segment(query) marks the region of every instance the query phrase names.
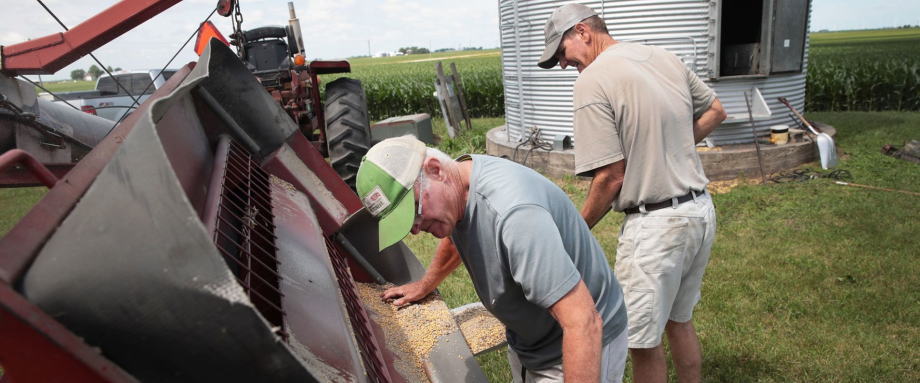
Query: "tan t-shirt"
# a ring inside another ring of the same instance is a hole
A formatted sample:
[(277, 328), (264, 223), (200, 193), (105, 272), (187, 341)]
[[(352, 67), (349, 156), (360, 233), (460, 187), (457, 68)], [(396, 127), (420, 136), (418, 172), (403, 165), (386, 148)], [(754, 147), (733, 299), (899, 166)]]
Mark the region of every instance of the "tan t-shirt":
[(693, 122), (709, 109), (716, 97), (714, 92), (692, 72), (673, 54), (661, 48), (621, 42), (608, 47), (579, 76), (574, 87), (575, 174), (591, 176), (596, 168), (626, 159), (625, 177), (621, 191), (613, 206), (618, 211), (641, 204), (659, 202), (687, 194), (691, 190), (702, 191), (708, 183), (695, 147), (693, 132)]

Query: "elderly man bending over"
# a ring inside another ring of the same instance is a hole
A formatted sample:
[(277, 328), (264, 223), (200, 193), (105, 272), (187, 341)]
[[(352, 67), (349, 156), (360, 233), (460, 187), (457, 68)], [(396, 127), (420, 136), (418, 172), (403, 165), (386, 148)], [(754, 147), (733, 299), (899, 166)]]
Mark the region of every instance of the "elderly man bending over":
[(552, 182), (530, 169), (507, 160), (483, 155), (466, 155), (455, 160), (409, 136), (387, 139), (371, 148), (360, 166), (357, 177), (358, 193), (369, 212), (380, 219), (380, 249), (393, 245), (409, 233), (428, 232), (441, 239), (435, 257), (421, 280), (387, 290), (382, 298), (395, 299), (394, 304), (404, 305), (421, 299), (434, 290), (462, 261), (484, 306), (507, 327), (508, 359), (515, 382), (600, 381), (621, 381), (626, 357), (626, 315), (620, 286), (610, 269), (602, 249), (568, 196)]

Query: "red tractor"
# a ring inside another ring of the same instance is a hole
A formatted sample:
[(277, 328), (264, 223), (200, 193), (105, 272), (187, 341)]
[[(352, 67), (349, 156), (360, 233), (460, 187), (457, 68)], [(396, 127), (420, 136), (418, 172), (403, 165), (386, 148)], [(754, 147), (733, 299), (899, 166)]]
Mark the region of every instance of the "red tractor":
[[(329, 157), (334, 169), (353, 190), (355, 186), (355, 178), (360, 161), (370, 146), (369, 120), (366, 95), (359, 80), (341, 77), (325, 85), (326, 102), (321, 101), (318, 75), (351, 72), (348, 61), (305, 61), (305, 50), (299, 23), (292, 3), (288, 3), (290, 18), (289, 23), (286, 27), (269, 26), (243, 31), (235, 24), (235, 31), (231, 36), (230, 44), (236, 47), (240, 58), (275, 100), (279, 102), (301, 129), (302, 133), (313, 142), (323, 155)], [(201, 32), (198, 39), (207, 38), (208, 33)], [(234, 6), (234, 12), (238, 12), (238, 8)]]

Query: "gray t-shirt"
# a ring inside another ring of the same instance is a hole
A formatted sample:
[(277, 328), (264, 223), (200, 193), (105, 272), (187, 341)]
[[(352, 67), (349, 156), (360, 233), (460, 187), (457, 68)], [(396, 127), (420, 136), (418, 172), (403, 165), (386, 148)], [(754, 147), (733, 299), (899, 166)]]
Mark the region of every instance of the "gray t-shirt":
[(595, 301), (596, 308), (603, 320), (603, 345), (607, 344), (626, 328), (626, 315), (620, 286), (612, 272), (601, 247), (567, 195), (553, 183), (533, 170), (504, 159), (473, 154), (473, 165), (465, 214), (454, 230), (452, 238), (471, 277), (477, 293), (486, 308), (506, 326), (508, 343), (519, 355), (523, 365), (529, 369), (541, 369), (560, 363), (562, 352), (562, 330), (548, 309), (572, 289), (582, 279)]
[(715, 93), (691, 71), (673, 54), (661, 48), (621, 42), (608, 47), (579, 75), (574, 87), (574, 105), (575, 157), (576, 175), (592, 175), (597, 168), (626, 159), (625, 177), (620, 194), (612, 206), (619, 211), (642, 204), (659, 202), (687, 194), (691, 190), (702, 191), (708, 183), (695, 147), (693, 132), (693, 122), (709, 109), (716, 98)]

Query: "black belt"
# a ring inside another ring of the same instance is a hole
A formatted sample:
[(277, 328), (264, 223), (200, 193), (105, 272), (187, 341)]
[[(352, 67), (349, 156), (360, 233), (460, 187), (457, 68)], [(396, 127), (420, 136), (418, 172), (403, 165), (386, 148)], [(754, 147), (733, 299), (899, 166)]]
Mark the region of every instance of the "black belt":
[[(665, 208), (674, 206), (672, 199), (664, 201), (655, 203), (649, 203), (645, 204), (645, 211), (649, 212)], [(692, 191), (682, 196), (677, 197), (677, 205), (694, 199), (694, 194), (695, 192), (697, 197), (704, 195), (706, 192), (704, 189), (703, 191), (697, 192)], [(640, 213), (640, 205), (635, 207), (631, 207), (623, 210), (624, 214), (633, 214)]]

